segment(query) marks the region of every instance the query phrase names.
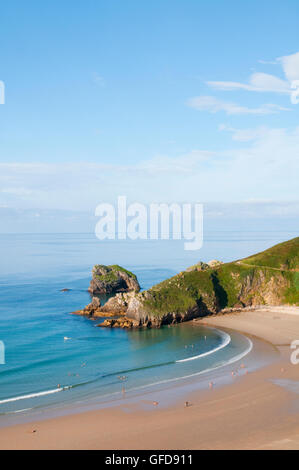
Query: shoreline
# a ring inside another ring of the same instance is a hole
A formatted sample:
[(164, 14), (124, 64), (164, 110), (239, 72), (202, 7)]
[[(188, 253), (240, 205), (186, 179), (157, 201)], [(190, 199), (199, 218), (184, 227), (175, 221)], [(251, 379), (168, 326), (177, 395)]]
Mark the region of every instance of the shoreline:
[[(148, 403), (159, 400), (159, 408), (172, 406), (182, 401), (185, 395), (196, 391), (200, 393), (208, 387), (210, 381), (216, 377), (218, 386), (227, 385), (230, 381), (230, 368), (239, 363), (246, 357), (248, 368), (255, 370), (265, 366), (256, 354), (252, 354), (253, 344), (255, 350), (259, 349), (268, 358), (266, 362), (274, 362), (275, 352), (273, 348), (262, 341), (237, 333), (232, 330), (224, 328), (219, 329), (211, 326), (204, 326), (216, 331), (225, 338), (223, 344), (199, 356), (200, 359), (212, 355), (225, 348), (242, 337), (247, 344), (247, 348), (228, 358), (219, 363), (212, 364), (206, 368), (189, 373), (185, 369), (185, 374), (151, 383), (127, 389), (124, 395), (119, 392), (106, 395), (98, 395), (90, 396), (84, 403), (80, 400), (59, 405), (20, 409), (20, 411), (13, 411), (0, 414), (0, 429), (16, 425), (51, 419), (64, 416), (109, 408), (123, 408), (134, 403), (137, 407), (146, 408), (143, 404), (144, 398), (148, 398)], [(201, 323), (186, 322), (172, 326), (174, 328), (185, 328), (191, 323), (194, 328), (202, 327)], [(197, 356), (178, 360), (177, 363), (191, 363)], [(71, 390), (67, 387), (62, 387), (60, 391)], [(55, 389), (53, 393), (59, 390)]]
[(258, 370), (245, 374), (239, 375), (232, 379), (233, 383), (213, 386), (211, 390), (196, 390), (186, 389), (184, 399), (189, 401), (191, 406), (185, 408), (183, 400), (173, 402), (168, 406), (153, 406), (145, 393), (143, 407), (133, 402), (122, 406), (101, 409), (66, 415), (49, 419), (0, 428), (0, 449), (155, 449), (282, 448), (299, 448), (299, 395), (292, 391), (291, 385), (298, 382), (299, 365), (295, 366), (290, 363), (290, 343), (299, 337), (299, 308), (273, 307), (263, 307), (258, 309), (230, 313), (194, 320), (194, 322), (203, 325), (226, 328), (257, 337), (273, 345), (280, 351), (280, 357), (275, 361)]

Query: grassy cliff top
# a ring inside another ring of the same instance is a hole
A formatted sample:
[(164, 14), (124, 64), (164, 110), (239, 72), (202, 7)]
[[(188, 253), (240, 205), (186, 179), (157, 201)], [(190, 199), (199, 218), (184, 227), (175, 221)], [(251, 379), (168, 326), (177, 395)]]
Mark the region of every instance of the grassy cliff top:
[(299, 249), (299, 237), (289, 241), (275, 246), (263, 252), (236, 262), (227, 263), (214, 267), (209, 267), (201, 271), (191, 269), (180, 273), (173, 277), (154, 286), (148, 291), (148, 295), (144, 303), (145, 308), (155, 316), (160, 317), (168, 313), (179, 313), (193, 308), (197, 305), (204, 305), (207, 310), (215, 312), (225, 308), (230, 308), (242, 305), (265, 304), (271, 301), (299, 305), (299, 271)]
[[(114, 281), (118, 279), (118, 277), (117, 273), (120, 272), (126, 273), (127, 275), (133, 279), (137, 280), (137, 278), (135, 274), (118, 265), (95, 265), (92, 271), (94, 276), (99, 278), (104, 281)], [(100, 272), (101, 274), (98, 273)]]
[(133, 279), (137, 279), (137, 276), (133, 273), (126, 269), (118, 265), (111, 265), (107, 267), (109, 268), (113, 271), (117, 272), (117, 271), (126, 273), (129, 277), (132, 277)]
[(254, 266), (262, 266), (274, 268), (282, 270), (299, 270), (299, 237), (293, 239), (275, 246), (262, 252), (244, 259), (240, 261), (242, 264), (246, 264)]

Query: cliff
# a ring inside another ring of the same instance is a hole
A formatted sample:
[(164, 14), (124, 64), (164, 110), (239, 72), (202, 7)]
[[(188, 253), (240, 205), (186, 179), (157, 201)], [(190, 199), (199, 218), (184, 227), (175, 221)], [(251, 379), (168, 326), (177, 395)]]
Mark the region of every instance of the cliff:
[(139, 292), (140, 288), (137, 278), (134, 274), (127, 270), (117, 265), (106, 266), (104, 265), (95, 265), (92, 271), (92, 279), (90, 283), (89, 292), (96, 295), (107, 294), (114, 294), (118, 292)]
[(217, 313), (225, 309), (239, 309), (245, 307), (259, 305), (279, 305), (284, 304), (299, 305), (299, 238), (295, 238), (256, 255), (233, 262), (224, 264), (214, 261), (209, 264), (200, 263), (153, 287), (147, 291), (137, 293), (125, 294), (119, 293), (115, 298), (111, 298), (103, 307), (99, 307), (98, 312), (101, 316), (109, 316), (120, 311), (123, 318), (116, 320), (107, 320), (99, 326), (145, 327), (159, 327), (164, 324), (174, 323), (188, 320), (193, 318)]

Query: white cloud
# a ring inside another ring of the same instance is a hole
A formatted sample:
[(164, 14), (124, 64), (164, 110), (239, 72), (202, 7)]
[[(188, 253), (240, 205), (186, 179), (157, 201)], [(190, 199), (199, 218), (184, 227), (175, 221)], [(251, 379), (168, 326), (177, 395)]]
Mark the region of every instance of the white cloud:
[[(208, 81), (207, 84), (214, 89), (230, 91), (228, 90), (244, 90), (258, 92), (265, 92), (284, 93), (291, 94), (292, 90), (291, 85), (294, 80), (299, 80), (299, 52), (294, 54), (277, 58), (275, 62), (270, 62), (273, 64), (278, 64), (280, 65), (285, 76), (285, 80), (274, 75), (265, 73), (254, 73), (249, 78), (248, 83), (244, 83), (232, 81)], [(270, 63), (268, 62), (259, 60), (260, 63)]]
[(266, 134), (267, 130), (267, 128), (263, 126), (257, 128), (251, 129), (236, 129), (231, 127), (224, 124), (222, 124), (218, 127), (220, 131), (226, 131), (232, 133), (232, 138), (234, 141), (247, 142), (255, 140), (261, 137)]
[(273, 104), (266, 104), (261, 106), (257, 108), (250, 108), (239, 105), (235, 103), (223, 101), (211, 96), (198, 96), (200, 97), (195, 97), (188, 100), (187, 105), (191, 107), (201, 111), (207, 111), (213, 113), (224, 111), (228, 115), (251, 114), (257, 115), (261, 115), (274, 114), (281, 110), (285, 111), (289, 109)]
[(231, 90), (241, 89), (249, 91), (261, 92), (290, 93), (290, 85), (287, 80), (283, 80), (270, 74), (262, 73), (255, 73), (250, 76), (249, 81), (247, 84), (237, 82), (227, 81), (208, 81), (207, 84), (211, 87), (215, 89), (227, 91), (233, 91)]
[(150, 174), (161, 174), (165, 173), (169, 174), (186, 173), (191, 173), (199, 169), (201, 165), (208, 162), (212, 160), (216, 153), (205, 151), (194, 150), (186, 154), (173, 158), (163, 155), (156, 156), (150, 160), (142, 162), (136, 167), (141, 171)]
[(92, 79), (94, 83), (102, 87), (104, 87), (106, 83), (104, 77), (97, 73), (93, 73)]
[(20, 196), (25, 196), (31, 194), (31, 190), (21, 187), (3, 187), (0, 191), (5, 194), (10, 194)]
[(284, 56), (280, 58), (276, 59), (281, 63), (286, 77), (289, 82), (291, 82), (299, 79), (299, 52), (296, 53), (288, 56)]
[(266, 60), (258, 60), (259, 63), (266, 65), (277, 65), (278, 63), (278, 61), (276, 60), (272, 61)]
[[(252, 200), (278, 200), (283, 201), (299, 199), (298, 177), (299, 171), (299, 127), (291, 132), (281, 128), (276, 129), (262, 128), (242, 130), (226, 127), (221, 129), (231, 132), (234, 140), (242, 142), (239, 147), (235, 145), (225, 150), (212, 152), (198, 149), (176, 157), (166, 156), (156, 156), (149, 160), (140, 162), (135, 165), (108, 165), (84, 162), (80, 163), (44, 164), (38, 163), (0, 163), (0, 204), (9, 207), (19, 207), (25, 209), (53, 209), (88, 210), (92, 213), (97, 205), (102, 202), (115, 202), (119, 195), (127, 195), (128, 201), (153, 202), (197, 201), (202, 202), (211, 201), (236, 202)], [(21, 188), (19, 194), (16, 188)]]

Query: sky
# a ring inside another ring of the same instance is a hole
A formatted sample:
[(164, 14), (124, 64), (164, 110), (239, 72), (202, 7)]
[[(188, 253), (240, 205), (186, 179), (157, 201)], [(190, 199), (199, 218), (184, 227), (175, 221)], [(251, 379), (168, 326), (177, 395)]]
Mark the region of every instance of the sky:
[(0, 8), (0, 80), (5, 84), (5, 104), (0, 104), (0, 209), (2, 220), (7, 211), (54, 210), (86, 211), (93, 213), (98, 203), (115, 201), (119, 195), (126, 195), (129, 201), (148, 202), (257, 203), (292, 203), (299, 200), (299, 108), (296, 91), (299, 81), (298, 0), (253, 0), (246, 2), (234, 0), (153, 0), (149, 2), (133, 0), (70, 0), (43, 2), (32, 0), (2, 0)]

